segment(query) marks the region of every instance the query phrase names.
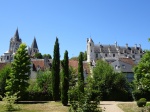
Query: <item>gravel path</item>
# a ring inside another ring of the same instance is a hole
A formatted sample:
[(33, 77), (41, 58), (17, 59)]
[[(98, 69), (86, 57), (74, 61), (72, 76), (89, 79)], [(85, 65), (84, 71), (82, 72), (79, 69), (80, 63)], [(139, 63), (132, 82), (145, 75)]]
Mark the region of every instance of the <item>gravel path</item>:
[(103, 112), (125, 112), (116, 105), (119, 103), (125, 103), (123, 102), (109, 101), (100, 101), (100, 108), (101, 106), (103, 110), (106, 110)]

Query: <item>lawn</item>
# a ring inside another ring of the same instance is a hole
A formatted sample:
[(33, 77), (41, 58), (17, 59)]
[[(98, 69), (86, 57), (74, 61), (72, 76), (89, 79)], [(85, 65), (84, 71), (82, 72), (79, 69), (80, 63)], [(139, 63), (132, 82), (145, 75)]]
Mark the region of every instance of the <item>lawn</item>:
[[(67, 112), (69, 107), (62, 106), (61, 102), (56, 102), (53, 101), (49, 102), (41, 103), (43, 102), (39, 103), (35, 103), (25, 104), (17, 104), (20, 108), (22, 110), (16, 111), (13, 112)], [(4, 106), (3, 107), (3, 102), (0, 102), (0, 112), (6, 112)]]
[[(118, 107), (120, 107), (124, 112), (148, 112), (148, 111), (144, 111), (147, 107), (138, 107), (136, 103), (121, 103), (121, 104), (118, 104)], [(143, 110), (143, 111), (142, 111)]]

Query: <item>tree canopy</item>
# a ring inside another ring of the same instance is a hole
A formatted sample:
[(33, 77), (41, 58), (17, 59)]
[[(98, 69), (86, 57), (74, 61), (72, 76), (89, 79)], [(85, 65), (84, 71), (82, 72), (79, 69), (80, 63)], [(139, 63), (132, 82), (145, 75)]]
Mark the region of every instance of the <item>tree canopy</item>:
[(29, 85), (28, 80), (29, 80), (31, 65), (30, 59), (28, 55), (27, 48), (26, 44), (22, 43), (18, 49), (14, 57), (14, 60), (11, 65), (11, 72), (9, 76), (10, 76), (10, 79), (7, 80), (7, 84), (6, 89), (10, 94), (14, 94), (18, 92), (20, 92), (19, 94), (21, 98), (23, 98), (27, 88)]

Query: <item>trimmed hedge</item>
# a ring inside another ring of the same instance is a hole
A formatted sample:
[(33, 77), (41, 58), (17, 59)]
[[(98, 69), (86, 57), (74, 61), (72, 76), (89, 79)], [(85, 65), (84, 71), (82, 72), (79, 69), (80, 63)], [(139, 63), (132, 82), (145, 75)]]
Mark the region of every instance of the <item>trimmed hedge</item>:
[(138, 100), (137, 103), (138, 107), (142, 107), (146, 106), (146, 99), (144, 98), (142, 98)]

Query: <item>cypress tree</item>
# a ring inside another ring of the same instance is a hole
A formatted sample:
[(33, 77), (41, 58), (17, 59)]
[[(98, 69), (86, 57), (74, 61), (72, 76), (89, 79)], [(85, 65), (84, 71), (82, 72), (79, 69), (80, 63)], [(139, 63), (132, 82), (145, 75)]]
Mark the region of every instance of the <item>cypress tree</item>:
[(83, 54), (81, 51), (79, 55), (78, 69), (78, 82), (79, 94), (82, 93), (84, 93), (84, 80), (83, 67)]
[(60, 81), (60, 74), (59, 76), (60, 70), (60, 60), (59, 45), (58, 39), (56, 36), (56, 39), (54, 47), (53, 55), (52, 70), (52, 90), (53, 100), (56, 101), (60, 100), (60, 93), (59, 89)]
[(16, 53), (14, 57), (14, 60), (11, 65), (11, 72), (9, 76), (10, 78), (6, 81), (7, 83), (6, 89), (10, 94), (11, 95), (16, 93), (19, 92), (19, 96), (20, 96), (22, 100), (25, 96), (24, 94), (25, 94), (27, 87), (28, 89), (29, 84), (28, 82), (30, 74), (30, 67), (31, 69), (30, 65), (31, 65), (30, 59), (28, 55), (27, 49), (25, 48), (27, 48), (26, 44), (21, 44)]
[(68, 103), (68, 96), (69, 82), (69, 73), (68, 58), (68, 51), (66, 50), (64, 55), (64, 59), (65, 60), (61, 61), (62, 69), (62, 80), (61, 95), (61, 100), (63, 105), (66, 106)]

